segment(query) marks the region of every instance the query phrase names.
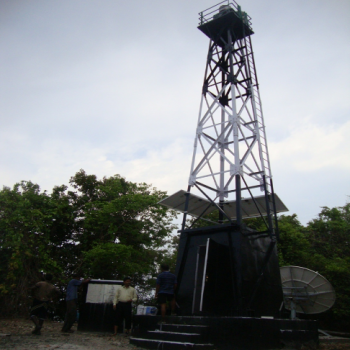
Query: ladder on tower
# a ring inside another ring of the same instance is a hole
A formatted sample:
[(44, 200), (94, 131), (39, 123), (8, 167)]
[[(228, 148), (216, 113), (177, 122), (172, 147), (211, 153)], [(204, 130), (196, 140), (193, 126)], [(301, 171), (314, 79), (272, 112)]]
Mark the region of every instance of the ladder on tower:
[[(273, 199), (272, 176), (269, 155), (268, 150), (266, 133), (261, 101), (260, 97), (259, 86), (256, 71), (253, 50), (250, 36), (246, 36), (243, 40), (246, 48), (246, 58), (251, 80), (251, 95), (252, 103), (256, 118), (259, 131), (258, 136), (260, 140), (259, 145), (259, 153), (265, 177), (265, 190), (267, 195), (269, 208), (268, 217), (272, 218), (276, 216), (276, 212), (274, 198)], [(272, 235), (275, 235), (276, 230), (278, 233), (277, 224), (277, 219), (268, 223), (272, 230)]]
[(263, 170), (266, 176), (266, 179), (270, 179), (272, 177), (271, 172), (270, 161), (268, 151), (266, 134), (264, 121), (261, 101), (260, 97), (259, 86), (256, 73), (255, 64), (250, 36), (244, 38), (245, 42), (246, 52), (246, 57), (250, 73), (252, 85), (251, 84), (252, 93), (251, 97), (257, 120), (258, 124), (260, 141), (261, 149), (261, 153), (260, 155), (263, 167)]

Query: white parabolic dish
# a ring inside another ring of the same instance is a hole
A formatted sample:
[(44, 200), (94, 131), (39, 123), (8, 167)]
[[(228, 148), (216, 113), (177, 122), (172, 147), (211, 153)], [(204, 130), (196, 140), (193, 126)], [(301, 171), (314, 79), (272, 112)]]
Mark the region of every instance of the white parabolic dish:
[(281, 279), (284, 297), (285, 308), (291, 311), (291, 301), (293, 301), (296, 306), (296, 313), (315, 314), (324, 312), (331, 308), (334, 304), (336, 297), (334, 288), (328, 280), (318, 273), (307, 268), (295, 266), (286, 266), (280, 268)]

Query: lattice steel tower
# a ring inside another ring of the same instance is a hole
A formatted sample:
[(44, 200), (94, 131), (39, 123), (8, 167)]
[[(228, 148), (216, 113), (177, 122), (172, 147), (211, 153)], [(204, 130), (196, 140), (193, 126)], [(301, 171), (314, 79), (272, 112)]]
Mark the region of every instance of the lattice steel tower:
[[(270, 162), (262, 107), (251, 39), (252, 34), (251, 19), (235, 2), (225, 1), (200, 13), (199, 29), (210, 39), (201, 99), (188, 187), (187, 192), (181, 191), (170, 197), (162, 203), (184, 212), (182, 231), (185, 227), (187, 212), (201, 219), (215, 210), (219, 210), (218, 223), (233, 222), (240, 226), (243, 218), (260, 216), (265, 218), (267, 232), (273, 237), (276, 233), (273, 222), (276, 212), (288, 210), (276, 195), (274, 195)], [(200, 197), (192, 195), (194, 188)]]

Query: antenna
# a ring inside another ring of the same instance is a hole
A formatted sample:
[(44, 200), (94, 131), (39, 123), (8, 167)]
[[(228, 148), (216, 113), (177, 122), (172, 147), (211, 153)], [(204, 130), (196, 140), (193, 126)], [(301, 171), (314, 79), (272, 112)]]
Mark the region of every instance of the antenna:
[(286, 266), (280, 268), (281, 279), (283, 291), (284, 303), (285, 308), (291, 311), (291, 319), (296, 319), (296, 313), (312, 314), (316, 314), (324, 312), (331, 308), (334, 304), (336, 299), (335, 290), (329, 281), (319, 273), (303, 267), (293, 266)]

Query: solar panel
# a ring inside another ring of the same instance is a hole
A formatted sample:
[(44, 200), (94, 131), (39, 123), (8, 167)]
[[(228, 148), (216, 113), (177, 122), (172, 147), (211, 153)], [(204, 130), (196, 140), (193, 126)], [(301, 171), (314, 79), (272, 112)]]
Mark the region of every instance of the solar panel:
[[(259, 209), (262, 215), (267, 215), (265, 196), (258, 196), (253, 198), (242, 198), (241, 202), (242, 218), (260, 217)], [(205, 210), (205, 215), (217, 210), (217, 207), (207, 199), (190, 193), (189, 196), (188, 213), (194, 216), (199, 217)], [(158, 203), (167, 207), (181, 212), (185, 212), (186, 192), (187, 191), (181, 190), (159, 202)], [(232, 219), (236, 219), (236, 201), (225, 201), (223, 205), (225, 213)], [(280, 199), (277, 194), (274, 194), (275, 198), (276, 210), (277, 213), (288, 211), (288, 209)]]

